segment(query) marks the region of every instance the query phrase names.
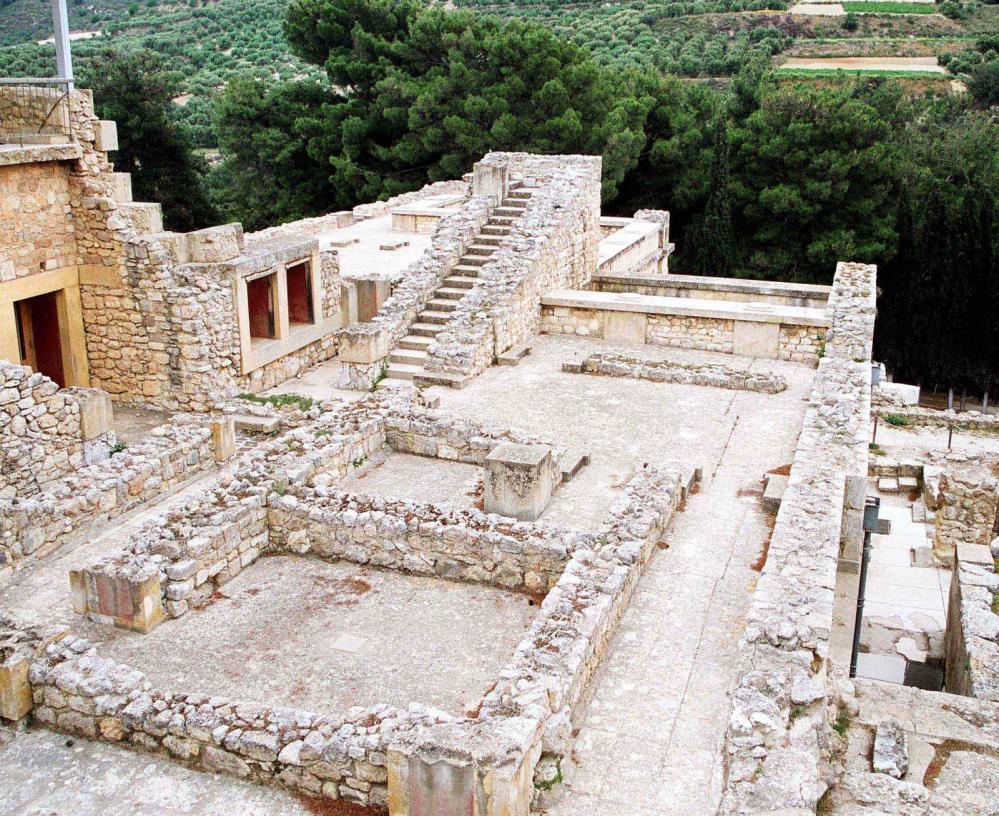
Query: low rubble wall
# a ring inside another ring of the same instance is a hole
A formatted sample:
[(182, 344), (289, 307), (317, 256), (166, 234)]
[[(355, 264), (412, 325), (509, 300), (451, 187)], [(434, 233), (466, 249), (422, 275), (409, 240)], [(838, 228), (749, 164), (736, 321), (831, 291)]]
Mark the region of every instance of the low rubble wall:
[(871, 350), (876, 309), (876, 269), (871, 265), (839, 263), (829, 303), (832, 321), (824, 358), (820, 360), (791, 471), (771, 539), (768, 556), (753, 597), (740, 647), (744, 670), (734, 694), (724, 748), (725, 778), (720, 813), (726, 816), (777, 813), (812, 813), (836, 774), (832, 724), (838, 715), (827, 684), (837, 565), (842, 543), (862, 536), (863, 495), (854, 496), (848, 485), (866, 479), (870, 417)]
[(543, 787), (561, 774), (559, 768), (572, 747), (573, 714), (577, 714), (585, 690), (608, 647), (614, 631), (629, 602), (644, 568), (697, 474), (684, 474), (677, 468), (643, 465), (624, 488), (624, 495), (612, 506), (609, 518), (595, 534), (593, 541), (575, 551), (559, 581), (544, 599), (539, 614), (518, 646), (512, 662), (501, 672), (501, 680), (487, 696), (481, 710), (483, 716), (502, 713), (535, 718), (545, 724), (542, 745), (542, 760), (536, 780)]
[(51, 379), (26, 367), (0, 361), (0, 498), (7, 499), (30, 496), (44, 491), (47, 485), (86, 465), (106, 459), (116, 442), (109, 395), (96, 389), (80, 388), (62, 389)]
[(46, 491), (24, 499), (0, 500), (0, 578), (8, 571), (21, 566), (30, 558), (42, 557), (94, 524), (112, 519), (170, 491), (193, 476), (212, 468), (232, 453), (220, 446), (220, 438), (212, 429), (231, 425), (231, 420), (179, 417), (172, 422), (152, 431), (148, 441), (131, 447), (97, 464), (82, 468), (69, 477), (47, 485)]
[(326, 496), (307, 489), (272, 499), (268, 519), (271, 551), (308, 554), (452, 580), (494, 585), (501, 588), (542, 594), (557, 582), (572, 551), (579, 545), (580, 534), (534, 523), (519, 523), (477, 510), (374, 497), (336, 491)]
[(742, 390), (773, 394), (786, 390), (786, 379), (773, 372), (741, 369), (715, 364), (690, 364), (638, 358), (620, 354), (605, 353), (590, 355), (581, 363), (565, 363), (561, 369), (566, 372), (641, 379), (659, 382), (707, 386), (733, 390)]

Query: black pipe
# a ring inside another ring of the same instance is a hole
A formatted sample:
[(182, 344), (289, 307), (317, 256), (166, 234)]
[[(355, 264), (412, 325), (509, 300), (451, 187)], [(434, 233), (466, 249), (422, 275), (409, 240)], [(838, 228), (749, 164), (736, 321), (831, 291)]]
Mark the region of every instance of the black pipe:
[(867, 575), (871, 549), (871, 532), (865, 530), (860, 569), (860, 576), (853, 637), (849, 674), (850, 679), (856, 677), (858, 656), (859, 652), (865, 597)]

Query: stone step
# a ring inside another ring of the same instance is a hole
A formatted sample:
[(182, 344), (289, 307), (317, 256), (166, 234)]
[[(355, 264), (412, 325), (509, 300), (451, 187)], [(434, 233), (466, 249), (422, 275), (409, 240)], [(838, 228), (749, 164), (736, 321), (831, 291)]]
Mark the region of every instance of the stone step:
[(503, 235), (499, 235), (479, 234), (476, 239), (476, 242), (483, 245), (487, 245), (496, 247), (501, 244), (505, 236)]
[(413, 380), (414, 376), (423, 370), (422, 365), (417, 365), (398, 363), (391, 363), (388, 368), (386, 373), (388, 378), (404, 380)]
[(411, 334), (421, 336), (432, 338), (441, 331), (443, 325), (423, 322), (415, 322), (410, 328)]
[(464, 277), (458, 275), (445, 278), (444, 282), (449, 289), (460, 290), (464, 293), (474, 287), (475, 283), (473, 276), (468, 276)]
[(457, 303), (452, 299), (434, 297), (428, 301), (427, 306), (436, 312), (445, 312), (449, 313), (454, 311), (457, 307)]
[(493, 217), (518, 217), (523, 213), (524, 207), (512, 207), (504, 205), (496, 208), (493, 212)]
[(419, 323), (430, 324), (434, 324), (443, 325), (450, 321), (452, 315), (448, 312), (440, 312), (428, 309), (421, 312), (418, 317)]
[(419, 350), (425, 351), (433, 341), (433, 337), (413, 334), (403, 337), (399, 342), (398, 349)]
[(456, 388), (462, 388), (467, 384), (468, 380), (457, 375), (439, 372), (433, 372), (421, 370), (415, 374), (414, 379), (417, 385), (422, 386), (444, 386)]
[(513, 189), (508, 192), (508, 200), (512, 199), (519, 200), (529, 200), (533, 195), (533, 191), (529, 188), (520, 188), (516, 189)]
[(880, 477), (877, 484), (878, 490), (882, 493), (889, 493), (893, 494), (899, 492), (899, 480), (895, 477)]
[(491, 226), (502, 226), (511, 227), (517, 217), (513, 216), (493, 215), (483, 228)]
[(470, 278), (476, 278), (480, 276), (481, 272), (481, 266), (474, 265), (470, 264), (460, 263), (453, 267), (451, 271), (453, 276), (460, 276)]
[(397, 348), (389, 354), (389, 362), (390, 366), (396, 364), (422, 366), (425, 362), (428, 353), (424, 350)]
[(473, 244), (465, 248), (464, 257), (470, 256), (489, 256), (496, 252), (496, 246), (485, 244)]
[(459, 260), (459, 266), (470, 267), (482, 267), (489, 261), (491, 256), (483, 255), (464, 255)]
[[(458, 301), (468, 293), (468, 289), (472, 286), (465, 286), (461, 285), (453, 286), (448, 285), (437, 289), (434, 294), (434, 298)], [(449, 279), (444, 281), (447, 283)]]
[(481, 228), (480, 233), (481, 236), (495, 236), (502, 237), (510, 234), (511, 230), (509, 226), (489, 224), (488, 223)]
[(242, 431), (248, 433), (257, 433), (266, 434), (274, 432), (281, 428), (283, 422), (281, 417), (273, 416), (260, 416), (248, 414), (234, 414), (233, 417), (235, 430)]

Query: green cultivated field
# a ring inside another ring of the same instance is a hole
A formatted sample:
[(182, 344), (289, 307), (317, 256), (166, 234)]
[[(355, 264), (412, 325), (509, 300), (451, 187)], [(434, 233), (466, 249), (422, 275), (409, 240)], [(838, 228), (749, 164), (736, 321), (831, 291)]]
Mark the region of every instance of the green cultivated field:
[(846, 12), (881, 14), (929, 14), (938, 13), (936, 5), (931, 3), (880, 2), (843, 2), (842, 6)]

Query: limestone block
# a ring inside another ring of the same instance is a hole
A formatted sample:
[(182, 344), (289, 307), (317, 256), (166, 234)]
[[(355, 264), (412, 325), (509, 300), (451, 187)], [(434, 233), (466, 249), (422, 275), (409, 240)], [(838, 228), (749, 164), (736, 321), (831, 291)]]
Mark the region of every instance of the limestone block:
[(109, 120), (99, 120), (95, 128), (95, 146), (96, 150), (103, 152), (115, 151), (119, 149), (117, 125), (115, 121)]
[(67, 390), (80, 407), (80, 423), (82, 439), (87, 442), (114, 431), (114, 423), (113, 406), (110, 395), (103, 390), (87, 388), (73, 388)]
[(95, 573), (88, 570), (70, 570), (71, 597), (74, 613), (82, 615), (87, 615), (100, 622), (147, 634), (165, 618), (165, 611), (163, 606), (159, 570), (153, 567), (120, 574)]
[(28, 669), (30, 662), (29, 655), (15, 654), (7, 658), (0, 666), (0, 717), (9, 720), (18, 720), (25, 716), (32, 710), (33, 704), (32, 691), (28, 679)]
[(773, 359), (778, 358), (780, 328), (779, 323), (734, 320), (733, 329), (733, 344), (732, 353), (737, 355)]
[(340, 346), (338, 354), (338, 358), (343, 361), (355, 363), (371, 363), (383, 359), (388, 355), (390, 343), (388, 333), (380, 330), (372, 331), (352, 331), (348, 330), (340, 333)]
[(489, 196), (493, 205), (497, 206), (507, 197), (508, 185), (508, 168), (504, 166), (479, 162), (473, 166), (473, 173), (472, 192), (474, 196)]
[(131, 202), (127, 204), (120, 204), (117, 210), (130, 218), (134, 228), (141, 233), (158, 233), (163, 231), (163, 226), (161, 205), (157, 203), (139, 202)]
[(341, 284), (341, 305), (342, 325), (345, 327), (350, 326), (358, 322), (358, 300), (356, 284), (352, 281), (343, 281)]
[(357, 322), (369, 322), (377, 313), (383, 304), (391, 294), (391, 285), (388, 280), (380, 279), (360, 279), (354, 281), (357, 294)]
[(416, 731), (417, 744), (401, 744), (390, 747), (387, 756), (389, 814), (393, 816), (453, 816), (458, 813), (473, 816), (528, 816), (534, 791), (533, 779), (541, 748), (537, 722), (523, 718), (508, 718), (501, 724), (494, 721), (478, 721), (467, 724), (443, 725)]
[(918, 405), (920, 393), (920, 386), (900, 383), (889, 382), (882, 380), (879, 386), (885, 393), (892, 395), (903, 405), (908, 406), (913, 406)]
[(112, 183), (115, 200), (119, 203), (129, 203), (133, 201), (132, 182), (130, 173), (124, 172), (114, 172), (112, 175)]
[(547, 505), (557, 482), (556, 471), (550, 446), (544, 445), (527, 445), (505, 442), (498, 445), (490, 452), (485, 461), (486, 468), (484, 498), (484, 511), (529, 521), (538, 519)]
[(644, 344), (646, 339), (647, 315), (639, 312), (629, 312), (607, 311), (604, 316), (603, 338), (607, 340), (640, 344)]
[(904, 777), (908, 770), (909, 762), (907, 736), (900, 722), (894, 719), (888, 719), (881, 722), (877, 727), (872, 760), (873, 770), (877, 773), (883, 773), (898, 779)]
[(191, 263), (218, 263), (233, 259), (242, 254), (244, 247), (244, 237), (242, 225), (237, 222), (227, 224), (195, 231), (187, 234), (187, 255)]
[(214, 457), (216, 462), (225, 462), (234, 456), (236, 451), (235, 426), (234, 417), (228, 416), (214, 421), (211, 425)]
[(770, 474), (766, 481), (766, 485), (762, 499), (764, 509), (770, 512), (774, 513), (778, 512), (784, 492), (787, 486), (789, 480), (788, 476), (777, 474)]

